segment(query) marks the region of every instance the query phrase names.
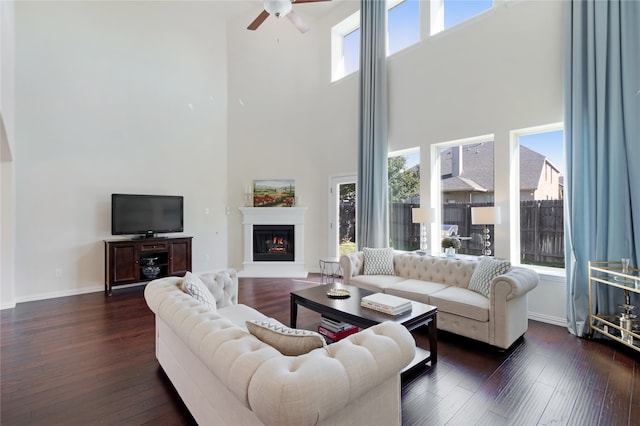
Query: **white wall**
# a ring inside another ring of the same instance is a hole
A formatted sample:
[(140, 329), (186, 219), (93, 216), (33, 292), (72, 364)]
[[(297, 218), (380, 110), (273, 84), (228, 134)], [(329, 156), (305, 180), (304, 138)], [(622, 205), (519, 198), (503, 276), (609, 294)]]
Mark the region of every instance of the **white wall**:
[[(240, 206), (245, 185), (258, 178), (294, 178), (299, 192), (308, 207), (305, 258), (308, 270), (317, 270), (317, 259), (328, 254), (328, 198), (326, 185), (330, 176), (357, 171), (358, 76), (354, 75), (330, 84), (330, 27), (357, 9), (357, 2), (346, 2), (320, 21), (311, 21), (311, 32), (299, 35), (287, 20), (269, 19), (257, 32), (243, 30), (254, 16), (244, 16), (229, 24), (229, 203)], [(392, 56), (389, 60), (389, 129), (390, 151), (419, 146), (427, 155), (423, 167), (423, 200), (429, 200), (429, 152), (432, 144), (487, 134), (495, 134), (497, 164), (509, 164), (509, 130), (562, 121), (562, 2), (498, 2), (493, 10)], [(564, 284), (545, 277), (531, 297), (530, 310), (558, 322), (566, 318), (563, 306), (546, 304), (545, 299), (564, 300)], [(240, 214), (235, 208), (229, 222), (229, 253), (231, 266), (242, 268), (242, 231)], [(496, 201), (505, 209), (509, 208), (509, 168), (497, 167)], [(505, 258), (509, 252), (509, 223), (506, 219), (496, 230), (496, 254)], [(297, 7), (298, 14), (303, 14), (303, 7)]]
[[(327, 256), (328, 186), (329, 175), (355, 171), (355, 142), (357, 117), (357, 100), (351, 91), (344, 91), (328, 84), (330, 66), (323, 58), (329, 47), (326, 41), (328, 30), (303, 12), (310, 5), (293, 6), (312, 28), (307, 34), (300, 34), (288, 19), (269, 17), (257, 31), (247, 31), (246, 27), (260, 10), (251, 11), (228, 23), (229, 52), (229, 204), (233, 206), (229, 222), (229, 250), (230, 266), (241, 269), (243, 257), (242, 215), (237, 208), (243, 205), (245, 187), (256, 179), (295, 179), (296, 194), (307, 209), (305, 216), (305, 261), (307, 271), (319, 271), (318, 258)], [(334, 100), (342, 103), (334, 106)]]
[[(16, 293), (18, 301), (100, 290), (104, 285), (104, 239), (110, 238), (110, 194), (114, 192), (183, 195), (185, 199), (185, 234), (193, 236), (193, 269), (197, 271), (227, 267), (226, 175), (227, 171), (227, 76), (225, 23), (216, 15), (215, 2), (20, 2), (16, 6), (16, 245), (15, 249)], [(62, 269), (62, 277), (56, 277), (56, 269)]]
[(15, 2), (3, 1), (0, 4), (0, 309), (11, 307), (15, 306), (14, 267), (14, 252), (15, 242), (14, 238), (15, 208), (14, 160), (15, 144), (15, 9)]

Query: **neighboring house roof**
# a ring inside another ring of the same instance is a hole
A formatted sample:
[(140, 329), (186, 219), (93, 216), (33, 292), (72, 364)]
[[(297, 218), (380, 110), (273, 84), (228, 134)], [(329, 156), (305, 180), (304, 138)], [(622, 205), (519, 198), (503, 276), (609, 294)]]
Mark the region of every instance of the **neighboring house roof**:
[(546, 159), (546, 157), (524, 146), (520, 146), (520, 190), (533, 190), (537, 189), (543, 169)]
[(441, 153), (441, 163), (442, 185), (443, 191), (472, 191), (493, 192), (494, 186), (493, 157), (494, 159), (493, 151), (494, 142), (488, 143), (481, 143), (462, 146), (461, 150), (462, 162), (462, 170), (459, 176), (452, 176), (453, 150), (459, 147), (448, 148)]
[[(457, 148), (448, 148), (441, 153), (442, 192), (458, 192), (462, 191), (483, 192), (494, 192), (494, 142), (467, 145), (462, 147), (462, 173), (458, 176), (452, 176), (452, 150)], [(526, 147), (521, 145), (520, 150), (520, 190), (533, 190), (537, 188), (544, 165), (546, 160), (556, 170), (558, 169), (547, 160), (545, 156)]]
[(471, 191), (476, 192), (486, 192), (488, 189), (470, 179), (462, 177), (449, 177), (442, 180), (441, 185), (443, 192), (467, 192)]

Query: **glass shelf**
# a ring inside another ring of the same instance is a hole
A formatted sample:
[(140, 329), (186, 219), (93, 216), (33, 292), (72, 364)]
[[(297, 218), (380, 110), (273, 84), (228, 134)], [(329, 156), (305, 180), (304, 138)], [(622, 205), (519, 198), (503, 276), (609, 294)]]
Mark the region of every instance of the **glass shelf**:
[(596, 314), (592, 312), (594, 287), (601, 284), (621, 289), (625, 292), (625, 305), (620, 305), (624, 308), (628, 307), (626, 314), (632, 313), (634, 307), (629, 305), (629, 293), (640, 293), (640, 270), (631, 267), (623, 273), (621, 261), (589, 261), (589, 315), (590, 329), (606, 336), (640, 352), (640, 320), (635, 315), (631, 315), (633, 325), (630, 329), (621, 327), (622, 312), (615, 315)]

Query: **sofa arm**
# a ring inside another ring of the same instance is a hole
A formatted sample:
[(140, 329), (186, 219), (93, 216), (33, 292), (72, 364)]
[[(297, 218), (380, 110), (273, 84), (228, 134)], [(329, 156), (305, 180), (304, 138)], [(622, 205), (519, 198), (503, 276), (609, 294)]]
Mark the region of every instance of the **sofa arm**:
[(539, 279), (537, 272), (524, 268), (515, 267), (509, 272), (497, 277), (492, 281), (490, 293), (490, 325), (489, 344), (506, 349), (510, 347), (519, 337), (525, 333), (528, 327), (528, 308), (527, 293), (538, 285)]
[(358, 275), (362, 275), (364, 272), (364, 254), (361, 250), (353, 253), (345, 254), (340, 257), (340, 266), (342, 270), (343, 276), (343, 281), (345, 284), (349, 284), (351, 278)]
[(494, 278), (491, 284), (491, 295), (502, 294), (506, 295), (506, 300), (510, 300), (525, 294), (535, 288), (539, 282), (539, 277), (536, 271), (526, 268), (514, 267), (507, 273)]
[(188, 296), (181, 291), (177, 292), (174, 291), (179, 287), (182, 278), (180, 277), (169, 276), (151, 281), (145, 287), (144, 292), (144, 296), (147, 304), (154, 314), (158, 314), (161, 304), (170, 296), (173, 294)]
[(321, 422), (356, 400), (369, 391), (395, 377), (399, 378), (400, 371), (413, 360), (415, 352), (415, 340), (403, 325), (391, 322), (385, 322), (350, 336), (340, 341), (297, 357), (276, 357), (266, 360), (256, 371), (249, 385), (248, 397), (251, 408), (261, 421), (268, 425), (313, 425)]

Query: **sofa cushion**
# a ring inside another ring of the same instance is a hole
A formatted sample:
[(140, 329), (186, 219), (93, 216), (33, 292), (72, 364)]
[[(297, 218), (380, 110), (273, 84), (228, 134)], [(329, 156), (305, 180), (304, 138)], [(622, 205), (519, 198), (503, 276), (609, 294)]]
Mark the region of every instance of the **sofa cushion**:
[(190, 272), (187, 272), (184, 277), (180, 285), (180, 287), (183, 291), (210, 308), (211, 310), (215, 311), (217, 310), (216, 301), (213, 295), (199, 277)]
[(509, 261), (497, 259), (490, 257), (482, 257), (478, 265), (474, 271), (471, 277), (468, 288), (487, 297), (490, 295), (490, 285), (494, 278), (500, 275), (507, 273), (511, 268), (511, 264)]
[(437, 306), (439, 312), (446, 312), (460, 316), (483, 322), (489, 321), (489, 312), (490, 304), (489, 299), (475, 292), (455, 286), (451, 286), (440, 291), (431, 294), (429, 298), (430, 302), (429, 304)]
[(471, 277), (478, 262), (467, 260), (434, 256), (418, 256), (412, 253), (398, 253), (394, 255), (394, 264), (396, 275), (411, 279), (449, 285), (453, 285), (467, 289)]
[(363, 248), (364, 258), (364, 275), (395, 275), (393, 264), (394, 249), (392, 248)]
[(265, 343), (280, 351), (283, 355), (292, 356), (296, 356), (304, 354), (314, 349), (322, 347), (326, 345), (325, 341), (322, 335), (312, 331), (297, 329), (292, 329), (281, 324), (264, 321), (246, 321), (246, 325), (249, 332)]
[(423, 303), (429, 304), (429, 295), (448, 287), (449, 285), (412, 279), (408, 279), (401, 282), (391, 285), (385, 289), (385, 293), (386, 293), (413, 300)]
[(385, 292), (387, 288), (406, 280), (406, 278), (393, 275), (358, 275), (349, 279), (349, 284), (365, 289), (376, 292)]

